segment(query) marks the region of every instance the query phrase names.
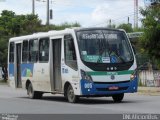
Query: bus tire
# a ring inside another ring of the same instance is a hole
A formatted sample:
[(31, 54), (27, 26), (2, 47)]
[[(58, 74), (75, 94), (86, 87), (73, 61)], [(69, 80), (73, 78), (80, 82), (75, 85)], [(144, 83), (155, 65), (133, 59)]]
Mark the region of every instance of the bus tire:
[(42, 94), (42, 92), (34, 91), (31, 83), (30, 83), (27, 89), (27, 93), (29, 97), (29, 98), (34, 99), (41, 99), (42, 97), (43, 92)]
[(79, 97), (78, 96), (74, 94), (74, 91), (71, 85), (69, 85), (67, 89), (66, 97), (67, 97), (68, 102), (72, 103), (76, 103), (77, 102)]
[(120, 94), (117, 94), (112, 96), (112, 97), (114, 101), (114, 102), (119, 103), (123, 100), (124, 96), (124, 93)]

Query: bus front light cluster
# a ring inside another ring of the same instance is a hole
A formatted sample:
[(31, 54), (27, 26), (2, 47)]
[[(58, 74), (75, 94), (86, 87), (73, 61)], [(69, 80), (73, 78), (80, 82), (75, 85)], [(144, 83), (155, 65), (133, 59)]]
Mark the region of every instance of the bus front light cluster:
[(130, 80), (134, 80), (137, 76), (137, 70), (135, 70), (134, 73), (133, 72), (130, 76)]
[(81, 69), (81, 76), (83, 80), (86, 80), (92, 82), (93, 81), (91, 76), (87, 74), (84, 70)]

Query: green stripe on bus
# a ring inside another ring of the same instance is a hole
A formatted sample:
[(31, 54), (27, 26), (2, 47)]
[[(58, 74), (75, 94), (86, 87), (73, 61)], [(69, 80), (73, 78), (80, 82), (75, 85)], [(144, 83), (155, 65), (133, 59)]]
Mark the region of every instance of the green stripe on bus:
[(126, 70), (124, 71), (110, 72), (101, 72), (103, 71), (95, 72), (87, 72), (88, 75), (98, 76), (101, 75), (122, 75), (131, 74), (135, 71), (133, 70)]

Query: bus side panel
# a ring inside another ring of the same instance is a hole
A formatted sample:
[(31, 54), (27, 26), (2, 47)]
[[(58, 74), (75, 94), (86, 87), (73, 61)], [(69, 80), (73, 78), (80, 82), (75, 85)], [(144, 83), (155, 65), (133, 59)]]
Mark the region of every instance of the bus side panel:
[(22, 64), (21, 65), (21, 72), (22, 84), (22, 88), (24, 88), (25, 90), (26, 86), (26, 81), (28, 80), (32, 81), (33, 79), (33, 72), (34, 64), (30, 63), (24, 63)]
[(15, 88), (15, 83), (14, 70), (14, 63), (9, 63), (8, 69), (8, 73), (9, 85), (10, 86), (13, 88)]
[(81, 94), (79, 80), (80, 80), (78, 70), (76, 71), (69, 67), (70, 66), (64, 65), (63, 64), (61, 72), (62, 76), (62, 85), (63, 87), (65, 83), (68, 82), (70, 83), (74, 90), (74, 94), (76, 95), (80, 95)]
[(34, 72), (34, 77), (33, 81), (35, 81), (33, 86), (36, 91), (38, 91), (51, 92), (51, 88), (50, 77), (49, 67), (49, 63), (36, 63), (34, 66), (34, 70), (35, 74)]
[(36, 91), (40, 91), (51, 92), (50, 82), (49, 75), (49, 64), (47, 63), (24, 63), (22, 64), (21, 65), (21, 70), (22, 84), (22, 88), (24, 88), (25, 90), (26, 86), (26, 81), (29, 80), (30, 80), (30, 81), (32, 85), (34, 90)]
[[(73, 88), (75, 96), (76, 95), (81, 95), (81, 90), (80, 85), (79, 81), (80, 82), (79, 72), (78, 69), (76, 70), (66, 64), (65, 59), (65, 54), (66, 50), (63, 49), (65, 49), (64, 42), (64, 38), (62, 41), (62, 59), (61, 68), (62, 82), (62, 86), (64, 91), (64, 86), (66, 82), (69, 82)], [(79, 55), (78, 48), (79, 47), (75, 47), (76, 52), (77, 62), (78, 65), (78, 59)], [(73, 35), (74, 37), (75, 42), (74, 40), (74, 42), (75, 46), (77, 46), (76, 39), (77, 38)]]

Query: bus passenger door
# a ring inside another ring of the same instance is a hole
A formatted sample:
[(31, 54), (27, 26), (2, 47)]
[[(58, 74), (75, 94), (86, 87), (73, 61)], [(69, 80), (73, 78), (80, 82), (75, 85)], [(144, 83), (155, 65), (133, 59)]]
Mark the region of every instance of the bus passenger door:
[(16, 73), (15, 77), (15, 80), (16, 88), (21, 88), (22, 87), (21, 74), (21, 43), (17, 43), (16, 46), (16, 62), (15, 60), (16, 64), (15, 67), (16, 65), (15, 70), (15, 75)]
[(52, 89), (53, 91), (57, 91), (61, 92), (62, 90), (62, 86), (61, 71), (61, 40), (63, 39), (52, 39), (52, 57), (53, 55), (52, 59), (53, 57), (52, 63), (53, 61), (53, 68), (52, 72), (53, 70), (52, 74), (53, 76), (51, 77), (52, 81), (51, 83)]

